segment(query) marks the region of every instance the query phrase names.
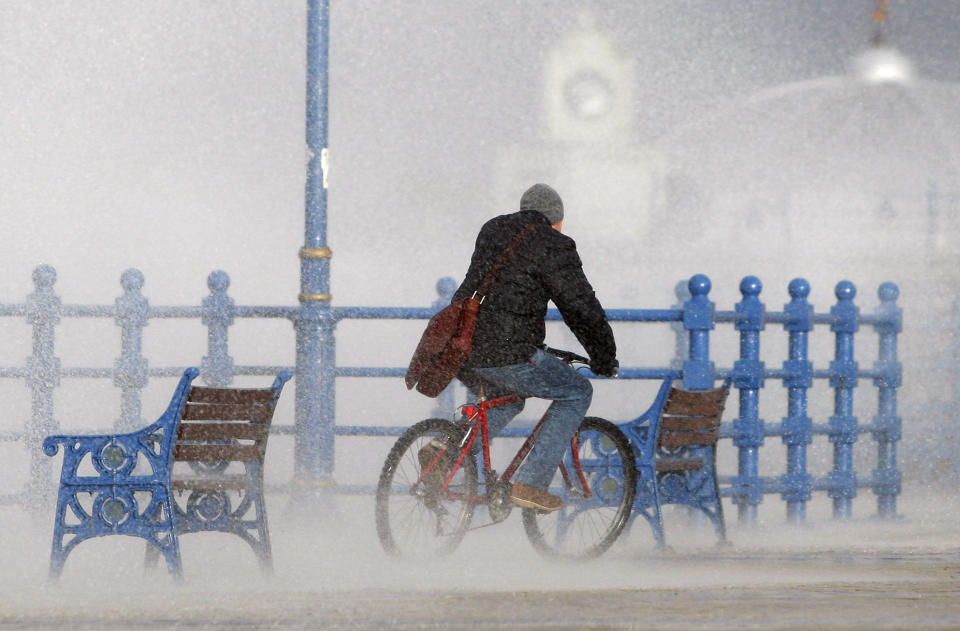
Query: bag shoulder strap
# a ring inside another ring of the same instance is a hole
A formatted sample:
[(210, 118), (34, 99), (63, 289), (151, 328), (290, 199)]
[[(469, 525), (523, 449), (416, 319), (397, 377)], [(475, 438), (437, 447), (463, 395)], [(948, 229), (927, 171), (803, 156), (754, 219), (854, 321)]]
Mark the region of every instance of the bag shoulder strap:
[(525, 225), (505, 248), (473, 294), (482, 301), (485, 296), (492, 286), (498, 274), (513, 255), (518, 248), (534, 230), (541, 226), (535, 222)]

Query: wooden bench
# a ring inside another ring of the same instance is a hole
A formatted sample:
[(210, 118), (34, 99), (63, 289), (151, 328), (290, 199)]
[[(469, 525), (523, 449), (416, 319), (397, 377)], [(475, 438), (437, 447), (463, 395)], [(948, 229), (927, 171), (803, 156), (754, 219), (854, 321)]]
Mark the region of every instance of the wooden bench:
[[(89, 538), (118, 534), (142, 537), (148, 541), (148, 562), (163, 554), (173, 577), (182, 578), (179, 536), (188, 532), (210, 530), (235, 533), (252, 545), (263, 567), (270, 567), (270, 548), (262, 486), (262, 470), (267, 437), (273, 412), (283, 386), (291, 375), (287, 370), (279, 374), (270, 389), (253, 390), (195, 387), (191, 383), (198, 373), (197, 368), (186, 369), (164, 414), (154, 423), (138, 431), (121, 434), (83, 436), (61, 435), (47, 437), (42, 445), (47, 455), (54, 456), (62, 444), (64, 455), (58, 494), (49, 575), (54, 579), (60, 575), (67, 556), (80, 543)], [(174, 498), (174, 492), (189, 493), (182, 507)], [(191, 473), (182, 472), (176, 463), (185, 463)], [(230, 492), (240, 497), (234, 509)]]
[(666, 546), (661, 507), (665, 504), (682, 504), (703, 512), (712, 522), (720, 542), (726, 541), (726, 530), (716, 471), (716, 449), (724, 407), (731, 383), (727, 379), (721, 387), (708, 390), (686, 390), (672, 386), (672, 377), (662, 383), (655, 401), (643, 415), (621, 427), (631, 440), (637, 453), (638, 483), (634, 515), (642, 515), (650, 524), (659, 547)]
[[(213, 388), (195, 386), (191, 388), (178, 430), (174, 448), (171, 488), (174, 492), (174, 516), (178, 536), (190, 533), (215, 531), (235, 534), (251, 546), (264, 570), (272, 570), (272, 556), (263, 491), (263, 467), (270, 427), (278, 397), (292, 373), (284, 371), (279, 374), (270, 388), (254, 389)], [(153, 566), (159, 553), (154, 545), (147, 549), (147, 564)]]

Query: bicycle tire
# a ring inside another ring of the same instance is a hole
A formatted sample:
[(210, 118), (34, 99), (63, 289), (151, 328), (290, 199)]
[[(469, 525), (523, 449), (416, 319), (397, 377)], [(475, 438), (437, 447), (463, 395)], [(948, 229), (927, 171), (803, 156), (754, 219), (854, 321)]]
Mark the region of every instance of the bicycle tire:
[(536, 550), (547, 557), (575, 560), (586, 560), (600, 556), (616, 541), (626, 525), (632, 510), (636, 489), (637, 475), (632, 447), (623, 432), (609, 421), (596, 417), (586, 417), (579, 429), (579, 455), (581, 466), (591, 492), (591, 497), (576, 496), (559, 472), (565, 466), (576, 489), (581, 486), (573, 465), (571, 449), (567, 448), (549, 491), (564, 499), (564, 506), (558, 511), (547, 513), (527, 508), (523, 509), (523, 522), (527, 536)]
[[(381, 472), (376, 493), (376, 526), (379, 539), (384, 550), (388, 555), (398, 558), (422, 560), (445, 556), (458, 546), (470, 525), (474, 508), (473, 502), (443, 494), (433, 489), (424, 481), (418, 456), (420, 449), (436, 438), (448, 445), (447, 457), (454, 463), (458, 455), (463, 432), (450, 421), (434, 418), (418, 422), (403, 433), (393, 446), (386, 459)], [(478, 483), (477, 464), (473, 457), (466, 457), (447, 488), (461, 498), (476, 496)]]

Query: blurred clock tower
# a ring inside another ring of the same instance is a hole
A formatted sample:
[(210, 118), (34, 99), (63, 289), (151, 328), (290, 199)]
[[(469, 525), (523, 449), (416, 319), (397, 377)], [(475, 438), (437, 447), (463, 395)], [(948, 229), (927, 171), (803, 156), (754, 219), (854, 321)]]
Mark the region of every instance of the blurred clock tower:
[(659, 191), (654, 175), (662, 170), (656, 152), (650, 147), (643, 147), (636, 136), (636, 117), (640, 115), (635, 97), (635, 64), (632, 58), (618, 49), (612, 37), (596, 28), (592, 15), (585, 13), (574, 28), (557, 42), (544, 56), (539, 139), (519, 145), (501, 147), (496, 167), (496, 197), (512, 208), (525, 188), (535, 182), (546, 182), (557, 189), (569, 211), (564, 222), (565, 229), (580, 242), (608, 243), (612, 240), (642, 240), (648, 214)]
[(597, 30), (591, 15), (584, 14), (577, 29), (569, 33), (545, 54), (544, 81), (544, 112), (548, 138), (555, 141), (592, 144), (631, 140), (634, 134), (633, 118), (635, 105), (634, 60), (616, 49), (612, 40)]

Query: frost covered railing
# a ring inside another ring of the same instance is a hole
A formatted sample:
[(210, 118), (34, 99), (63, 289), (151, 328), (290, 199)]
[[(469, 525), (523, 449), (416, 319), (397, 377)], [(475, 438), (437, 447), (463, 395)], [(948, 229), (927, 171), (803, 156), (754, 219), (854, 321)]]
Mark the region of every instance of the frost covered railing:
[[(82, 305), (64, 304), (54, 291), (56, 272), (50, 265), (40, 265), (33, 272), (35, 290), (20, 304), (0, 304), (0, 316), (25, 318), (32, 329), (32, 353), (21, 367), (0, 366), (0, 378), (24, 378), (31, 391), (31, 414), (25, 431), (0, 431), (0, 441), (24, 441), (30, 455), (30, 487), (18, 493), (5, 488), (0, 496), (0, 503), (24, 502), (50, 492), (50, 463), (39, 450), (44, 437), (60, 432), (54, 409), (54, 394), (64, 378), (109, 378), (120, 391), (120, 411), (112, 429), (131, 432), (147, 424), (142, 418), (141, 392), (150, 377), (178, 377), (188, 366), (151, 367), (142, 353), (143, 330), (151, 319), (186, 318), (200, 319), (208, 330), (207, 355), (202, 357), (201, 379), (209, 386), (228, 386), (235, 375), (274, 375), (285, 370), (292, 370), (292, 366), (235, 366), (228, 350), (228, 329), (237, 317), (296, 319), (297, 307), (236, 306), (226, 292), (230, 282), (227, 273), (220, 271), (212, 272), (208, 278), (209, 296), (203, 299), (201, 306), (151, 306), (141, 292), (144, 282), (144, 275), (137, 269), (126, 270), (121, 277), (122, 294), (113, 305)], [(62, 366), (55, 349), (56, 329), (63, 318), (92, 318), (113, 319), (120, 328), (120, 354), (112, 367)], [(102, 432), (108, 428), (86, 428), (87, 433)]]
[[(738, 505), (741, 521), (753, 522), (764, 494), (780, 494), (786, 502), (789, 520), (804, 521), (806, 504), (813, 491), (825, 491), (833, 500), (837, 518), (851, 515), (851, 503), (859, 488), (870, 488), (878, 498), (878, 513), (886, 518), (895, 515), (901, 477), (895, 456), (902, 426), (897, 411), (897, 390), (901, 382), (901, 367), (897, 357), (897, 337), (901, 329), (901, 312), (896, 303), (898, 288), (890, 282), (879, 287), (880, 303), (872, 314), (861, 313), (855, 304), (856, 288), (846, 280), (835, 287), (836, 303), (827, 312), (816, 313), (808, 299), (810, 284), (799, 278), (789, 284), (790, 301), (778, 312), (768, 311), (760, 299), (762, 284), (749, 275), (741, 283), (742, 300), (729, 311), (717, 310), (708, 297), (711, 286), (708, 277), (698, 274), (688, 281), (689, 299), (670, 309), (612, 309), (607, 312), (611, 322), (671, 322), (684, 343), (675, 367), (622, 367), (621, 380), (682, 378), (686, 389), (708, 389), (718, 379), (730, 377), (739, 394), (739, 416), (721, 426), (721, 439), (731, 439), (738, 452), (738, 475), (722, 477), (723, 493)], [(33, 348), (25, 367), (0, 367), (0, 377), (25, 379), (32, 393), (32, 413), (26, 430), (0, 432), (0, 440), (24, 440), (31, 455), (31, 485), (47, 484), (50, 464), (38, 448), (44, 436), (60, 431), (54, 417), (54, 393), (62, 378), (109, 378), (120, 390), (119, 430), (141, 427), (141, 392), (151, 376), (177, 377), (186, 366), (150, 367), (142, 352), (143, 327), (153, 318), (198, 318), (208, 330), (207, 354), (201, 358), (201, 379), (209, 386), (227, 386), (235, 375), (271, 375), (292, 366), (236, 366), (229, 353), (228, 332), (236, 318), (285, 318), (297, 326), (303, 307), (237, 306), (227, 294), (230, 278), (219, 270), (208, 275), (209, 296), (198, 306), (151, 306), (141, 292), (145, 280), (138, 270), (127, 270), (120, 278), (124, 293), (111, 305), (88, 306), (63, 304), (54, 291), (56, 272), (45, 264), (34, 271), (35, 290), (23, 304), (0, 304), (0, 316), (24, 317), (33, 330)], [(437, 285), (440, 296), (432, 306), (421, 308), (379, 307), (332, 307), (319, 319), (321, 350), (316, 379), (296, 380), (297, 419), (308, 418), (309, 422), (274, 426), (272, 432), (296, 435), (297, 481), (332, 480), (336, 435), (372, 436), (397, 434), (405, 428), (336, 424), (334, 384), (339, 377), (402, 377), (406, 367), (337, 366), (335, 355), (335, 324), (342, 320), (427, 319), (449, 301), (457, 283), (443, 278)], [(62, 367), (54, 345), (56, 327), (63, 318), (112, 318), (120, 328), (120, 354), (112, 367)], [(718, 325), (732, 325), (740, 337), (740, 358), (724, 360), (728, 366), (716, 368), (710, 355), (710, 332)], [(779, 367), (768, 367), (759, 359), (761, 334), (769, 323), (781, 325), (788, 338), (788, 356)], [(786, 390), (785, 415), (777, 421), (764, 421), (759, 414), (759, 393), (768, 380), (779, 380)], [(759, 451), (767, 437), (779, 436), (787, 449), (785, 472), (778, 476), (759, 476)], [(816, 380), (826, 380), (833, 391), (834, 412), (826, 422), (814, 423), (807, 413), (808, 391)], [(825, 435), (833, 445), (833, 470), (817, 478), (807, 471), (807, 449), (814, 435)], [(877, 415), (863, 423), (853, 413), (854, 390), (863, 379), (871, 380), (878, 394)], [(877, 446), (877, 466), (866, 476), (858, 476), (853, 467), (853, 448), (861, 434), (869, 433)], [(834, 337), (835, 353), (826, 366), (815, 368), (808, 352), (808, 336), (827, 327)], [(871, 327), (877, 335), (878, 358), (870, 368), (860, 367), (855, 356), (855, 338), (861, 326)], [(40, 488), (1, 495), (2, 502), (22, 501)], [(452, 394), (439, 402), (446, 409), (453, 410)], [(557, 321), (561, 316), (552, 309), (546, 317)]]

